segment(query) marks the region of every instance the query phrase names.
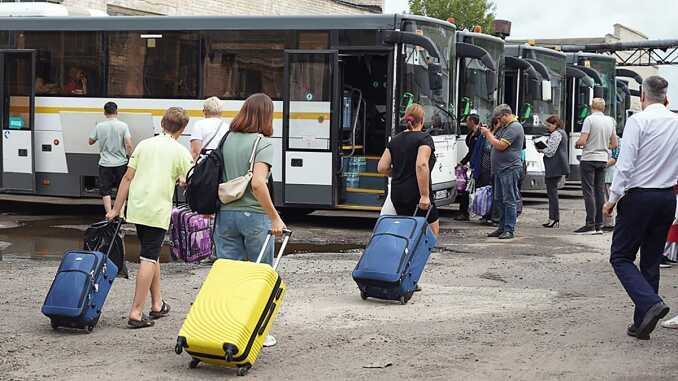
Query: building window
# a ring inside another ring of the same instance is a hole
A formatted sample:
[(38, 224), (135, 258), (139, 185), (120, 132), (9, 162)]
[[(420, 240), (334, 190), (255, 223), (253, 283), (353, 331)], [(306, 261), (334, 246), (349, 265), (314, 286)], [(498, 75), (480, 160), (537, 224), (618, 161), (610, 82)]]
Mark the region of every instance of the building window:
[(102, 78), (103, 52), (100, 33), (88, 32), (23, 32), (16, 35), (16, 46), (20, 49), (37, 49), (36, 72), (36, 95), (85, 96), (95, 97), (102, 95)]
[(141, 33), (137, 32), (114, 32), (109, 35), (109, 60), (108, 95), (121, 97), (182, 98), (197, 98), (198, 94), (198, 45), (199, 41), (197, 33), (165, 32)]
[(288, 43), (288, 33), (279, 31), (236, 31), (232, 32), (209, 32), (205, 34), (206, 45), (204, 75), (204, 96), (217, 96), (227, 99), (246, 99), (249, 95), (260, 92), (265, 93), (275, 100), (282, 99), (284, 60), (284, 50)]

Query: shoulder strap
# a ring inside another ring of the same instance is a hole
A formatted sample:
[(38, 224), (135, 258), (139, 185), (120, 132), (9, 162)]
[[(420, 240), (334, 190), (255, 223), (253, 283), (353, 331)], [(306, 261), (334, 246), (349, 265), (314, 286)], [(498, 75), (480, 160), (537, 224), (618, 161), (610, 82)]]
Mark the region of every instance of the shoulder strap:
[(253, 147), (249, 161), (250, 166), (249, 168), (249, 172), (253, 172), (254, 162), (255, 157), (259, 142), (262, 138), (263, 137), (261, 134), (257, 134), (257, 137), (253, 145)]
[(221, 123), (218, 126), (215, 132), (212, 136), (203, 147), (208, 147), (209, 145), (218, 134), (225, 121), (224, 119), (221, 119)]

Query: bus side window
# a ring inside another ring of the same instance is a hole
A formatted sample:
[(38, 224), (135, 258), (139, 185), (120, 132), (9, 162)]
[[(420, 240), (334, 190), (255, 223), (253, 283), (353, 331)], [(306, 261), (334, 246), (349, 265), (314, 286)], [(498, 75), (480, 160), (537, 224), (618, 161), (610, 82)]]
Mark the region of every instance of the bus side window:
[(197, 78), (198, 74), (198, 45), (199, 41), (197, 33), (173, 32), (155, 32), (151, 33), (135, 32), (113, 32), (108, 35), (109, 65), (108, 96), (163, 98), (193, 98), (198, 96)]
[(23, 32), (17, 34), (16, 46), (20, 49), (37, 49), (36, 74), (36, 84), (35, 89), (37, 95), (82, 96), (102, 96), (102, 86), (103, 50), (101, 42), (100, 33), (92, 32)]

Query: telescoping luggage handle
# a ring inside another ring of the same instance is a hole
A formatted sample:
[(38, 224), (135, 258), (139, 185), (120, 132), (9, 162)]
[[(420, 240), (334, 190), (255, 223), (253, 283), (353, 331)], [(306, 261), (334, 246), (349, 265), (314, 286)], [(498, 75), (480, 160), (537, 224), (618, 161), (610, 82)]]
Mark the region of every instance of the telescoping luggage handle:
[[(284, 252), (288, 242), (292, 234), (292, 231), (288, 229), (283, 229), (283, 241), (276, 257), (273, 264), (273, 269), (276, 270)], [(273, 235), (273, 233), (270, 229), (263, 245), (256, 261), (256, 263), (260, 263), (267, 248), (271, 238)]]
[(115, 231), (112, 237), (111, 242), (105, 254), (105, 256), (107, 259), (112, 251), (112, 250), (115, 243), (115, 239), (118, 235), (120, 231), (122, 224), (123, 226), (124, 220), (121, 218), (117, 218), (113, 221), (115, 221), (116, 225)]
[[(428, 219), (432, 209), (432, 205), (429, 205), (429, 207), (427, 210), (425, 217), (425, 218), (428, 222)], [(417, 215), (417, 213), (420, 209), (418, 205), (417, 205), (414, 212), (413, 217), (416, 217)]]

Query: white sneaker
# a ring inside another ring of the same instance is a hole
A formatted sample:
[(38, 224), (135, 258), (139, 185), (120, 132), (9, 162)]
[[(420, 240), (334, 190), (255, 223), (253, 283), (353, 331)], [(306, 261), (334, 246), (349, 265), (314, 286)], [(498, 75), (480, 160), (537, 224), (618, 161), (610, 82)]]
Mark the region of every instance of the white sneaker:
[(270, 335), (268, 335), (265, 339), (263, 345), (263, 347), (272, 347), (276, 345), (277, 343), (277, 341), (274, 336)]
[(662, 327), (672, 329), (678, 329), (678, 314), (677, 316), (671, 319), (663, 321), (661, 324)]

